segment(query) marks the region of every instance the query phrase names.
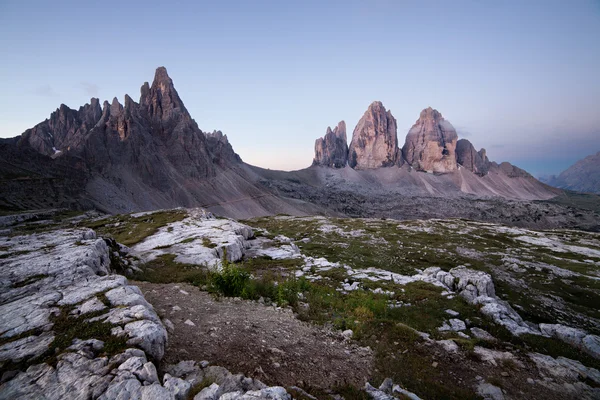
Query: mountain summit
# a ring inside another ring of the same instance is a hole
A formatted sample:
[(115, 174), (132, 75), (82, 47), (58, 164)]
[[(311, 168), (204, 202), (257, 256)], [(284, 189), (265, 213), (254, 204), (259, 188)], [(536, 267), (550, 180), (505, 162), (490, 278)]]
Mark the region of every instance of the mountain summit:
[(396, 120), (390, 111), (386, 109), (380, 101), (374, 101), (368, 108), (358, 123), (354, 130), (352, 140), (349, 147), (349, 166), (356, 169), (370, 169), (382, 167), (386, 167), (402, 164), (402, 159), (398, 148), (397, 125)]
[(121, 213), (177, 207), (202, 207), (233, 218), (247, 218), (281, 213), (297, 215), (322, 214), (403, 218), (416, 210), (403, 211), (408, 197), (420, 196), (419, 215), (443, 216), (452, 215), (473, 218), (486, 217), (495, 213), (448, 210), (442, 212), (436, 198), (446, 202), (466, 195), (484, 198), (495, 197), (522, 200), (549, 199), (559, 192), (542, 184), (525, 172), (507, 163), (497, 164), (488, 160), (484, 150), (477, 151), (467, 140), (458, 141), (456, 130), (437, 110), (426, 108), (408, 133), (403, 148), (399, 146), (396, 118), (378, 101), (371, 103), (353, 131), (352, 140), (348, 146), (344, 120), (316, 141), (313, 166), (304, 170), (288, 172), (267, 170), (245, 164), (221, 131), (203, 132), (186, 108), (165, 68), (160, 66), (155, 72), (153, 82), (142, 84), (138, 103), (126, 94), (122, 105), (115, 97), (110, 103), (93, 97), (90, 102), (76, 110), (62, 104), (45, 120), (15, 138), (0, 140), (0, 179), (3, 183), (0, 193), (0, 209), (15, 210), (66, 207), (87, 209), (92, 208), (111, 213)]
[[(47, 119), (16, 138), (5, 140), (3, 150), (14, 162), (6, 172), (29, 180), (21, 180), (15, 193), (1, 193), (0, 205), (10, 208), (53, 207), (65, 205), (65, 196), (72, 200), (74, 191), (78, 193), (77, 204), (110, 212), (124, 212), (181, 206), (219, 206), (220, 212), (239, 217), (268, 214), (272, 212), (298, 212), (297, 208), (271, 196), (264, 188), (255, 185), (255, 177), (234, 151), (226, 136), (219, 131), (204, 133), (189, 114), (164, 67), (158, 67), (151, 85), (146, 82), (141, 86), (139, 103), (126, 94), (123, 106), (115, 97), (110, 104), (105, 101), (102, 108), (98, 99), (94, 98), (76, 111), (63, 104)], [(37, 163), (46, 166), (39, 171), (32, 169), (27, 156), (33, 151), (52, 159), (37, 158)], [(77, 180), (77, 186), (56, 185), (66, 176), (85, 177)], [(43, 197), (35, 194), (40, 192), (50, 193)]]
[(445, 173), (457, 170), (456, 156), (455, 151), (458, 138), (456, 131), (450, 122), (446, 121), (438, 111), (430, 107), (421, 111), (419, 118), (408, 132), (405, 143), (402, 149), (403, 154), (408, 163), (418, 170)]
[(548, 184), (564, 189), (589, 193), (596, 193), (600, 194), (600, 152), (586, 157), (578, 161), (557, 176), (550, 177), (547, 181)]

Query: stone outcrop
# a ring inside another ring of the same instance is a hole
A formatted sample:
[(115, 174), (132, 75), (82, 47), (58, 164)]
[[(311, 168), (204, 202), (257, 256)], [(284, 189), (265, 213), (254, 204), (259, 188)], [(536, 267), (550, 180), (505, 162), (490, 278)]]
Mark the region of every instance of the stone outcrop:
[(346, 125), (344, 121), (340, 121), (333, 131), (328, 126), (325, 136), (316, 140), (315, 143), (315, 156), (313, 161), (313, 165), (326, 166), (336, 168), (342, 168), (346, 166), (348, 159), (348, 148), (346, 130)]
[[(239, 399), (288, 400), (292, 398), (283, 387), (268, 387), (260, 381), (232, 374), (223, 367), (210, 366), (208, 362), (183, 361), (178, 364), (165, 366), (164, 376), (160, 377), (156, 363), (163, 358), (168, 335), (162, 321), (137, 287), (129, 285), (123, 276), (114, 274), (113, 267), (136, 268), (132, 250), (111, 240), (98, 238), (93, 230), (77, 228), (10, 237), (1, 236), (0, 262), (0, 366), (2, 373), (0, 384), (0, 399), (27, 398), (42, 398), (52, 400), (91, 398), (105, 400), (120, 399), (187, 400), (193, 386), (201, 383), (205, 379), (215, 383), (194, 397), (198, 399)], [(215, 218), (202, 210), (190, 210), (187, 222), (197, 220), (207, 233), (213, 232), (213, 240), (222, 239), (219, 248), (231, 249), (232, 260), (240, 258), (245, 238), (252, 237), (252, 230), (247, 226), (228, 220)]]
[[(118, 256), (119, 251), (109, 248), (105, 239), (97, 238), (93, 230), (79, 229), (75, 230), (61, 230), (15, 237), (5, 242), (0, 270), (2, 276), (0, 302), (0, 333), (3, 343), (0, 347), (0, 363), (4, 371), (12, 371), (13, 378), (0, 387), (0, 398), (77, 398), (98, 397), (110, 386), (118, 381), (120, 373), (132, 357), (137, 357), (148, 376), (130, 377), (141, 387), (144, 381), (159, 382), (151, 377), (156, 370), (153, 364), (147, 362), (146, 357), (159, 361), (163, 356), (168, 334), (152, 306), (146, 301), (137, 287), (128, 285), (124, 276), (112, 275), (111, 258)], [(44, 363), (49, 358), (56, 358), (54, 366)]]
[(420, 117), (408, 132), (405, 143), (402, 149), (403, 156), (408, 163), (417, 170), (439, 173), (454, 172), (457, 168), (456, 153), (455, 153), (458, 137), (456, 131), (452, 125), (442, 117), (441, 113), (429, 107), (421, 112)]
[(525, 322), (513, 308), (506, 302), (500, 299), (496, 295), (492, 277), (487, 273), (470, 269), (463, 266), (459, 266), (447, 272), (442, 270), (438, 267), (431, 267), (426, 269), (423, 273), (424, 276), (432, 277), (441, 282), (450, 290), (455, 292), (462, 296), (468, 302), (472, 304), (477, 304), (481, 306), (480, 311), (489, 317), (497, 323), (504, 326), (512, 333), (516, 335), (527, 334), (540, 334), (539, 330)]
[(546, 324), (542, 323), (540, 326), (541, 331), (544, 335), (557, 338), (587, 353), (596, 359), (600, 359), (600, 337), (595, 335), (590, 334), (585, 331), (559, 324)]
[(486, 150), (482, 148), (480, 151), (476, 151), (471, 142), (465, 139), (461, 139), (457, 141), (456, 148), (456, 156), (458, 164), (469, 170), (479, 176), (484, 176), (489, 172), (490, 163), (487, 157)]
[(359, 121), (354, 130), (352, 140), (349, 147), (349, 151), (348, 162), (349, 166), (355, 169), (371, 169), (383, 167), (388, 167), (396, 165), (401, 165), (403, 161), (398, 147), (397, 128), (397, 123), (391, 112), (385, 108), (381, 102), (377, 101), (372, 103)]

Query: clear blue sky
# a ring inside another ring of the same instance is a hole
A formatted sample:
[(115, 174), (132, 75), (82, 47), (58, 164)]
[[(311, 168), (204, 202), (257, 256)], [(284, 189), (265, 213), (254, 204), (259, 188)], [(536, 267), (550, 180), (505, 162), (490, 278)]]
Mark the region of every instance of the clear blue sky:
[(1, 0), (0, 5), (0, 137), (15, 136), (49, 116), (62, 102), (75, 109), (94, 96), (104, 100), (117, 96), (122, 103), (126, 93), (138, 100), (141, 83), (151, 81), (156, 67), (165, 65), (187, 107), (202, 130), (222, 129), (245, 161), (268, 168), (299, 169), (312, 163), (314, 140), (343, 118), (348, 124), (349, 135), (371, 101), (381, 100), (398, 121), (400, 144), (423, 108), (431, 106), (439, 110), (475, 147), (486, 147), (491, 160), (508, 160), (536, 174), (556, 173), (578, 159), (600, 150), (600, 8), (599, 0), (545, 1), (403, 1), (399, 0), (343, 1), (75, 1), (26, 1)]

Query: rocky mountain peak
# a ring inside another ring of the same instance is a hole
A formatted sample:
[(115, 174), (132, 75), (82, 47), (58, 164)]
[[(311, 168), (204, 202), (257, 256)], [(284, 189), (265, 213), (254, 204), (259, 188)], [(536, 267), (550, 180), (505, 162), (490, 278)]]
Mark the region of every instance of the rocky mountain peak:
[(345, 121), (340, 121), (333, 131), (328, 126), (325, 136), (316, 140), (315, 143), (315, 156), (313, 161), (313, 165), (327, 166), (337, 168), (342, 168), (346, 166), (348, 158), (348, 148), (346, 132), (346, 126)]
[(438, 121), (443, 119), (443, 117), (441, 113), (437, 110), (432, 108), (433, 107), (429, 107), (421, 111), (419, 119), (422, 120), (431, 120)]
[(403, 156), (410, 165), (419, 170), (442, 173), (455, 171), (457, 168), (456, 156), (455, 151), (458, 138), (456, 131), (450, 122), (446, 121), (438, 111), (430, 107), (421, 111), (419, 118), (408, 132), (405, 143), (402, 149)]
[(458, 163), (472, 172), (480, 176), (486, 175), (489, 171), (490, 163), (486, 155), (485, 149), (481, 149), (479, 152), (475, 150), (474, 146), (466, 139), (461, 139), (457, 141), (456, 150), (456, 158)]
[(351, 167), (357, 169), (370, 169), (382, 167), (386, 167), (402, 164), (402, 158), (398, 148), (397, 129), (397, 123), (390, 110), (386, 110), (381, 101), (375, 101), (369, 105), (367, 110), (359, 121), (353, 132), (353, 137), (349, 147), (349, 153), (348, 162)]
[(182, 118), (187, 121), (191, 121), (191, 117), (174, 87), (172, 79), (169, 76), (165, 67), (159, 67), (156, 70), (153, 82), (150, 87), (146, 81), (142, 86), (141, 91), (140, 104), (146, 111), (153, 120), (165, 123), (180, 122), (176, 120)]

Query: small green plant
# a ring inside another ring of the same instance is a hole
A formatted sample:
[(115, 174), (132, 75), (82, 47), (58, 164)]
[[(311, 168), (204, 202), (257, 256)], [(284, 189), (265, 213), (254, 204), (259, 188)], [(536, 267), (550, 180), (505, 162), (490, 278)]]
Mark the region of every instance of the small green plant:
[(199, 393), (205, 388), (210, 386), (213, 382), (213, 380), (206, 378), (205, 377), (202, 381), (193, 386), (188, 394), (187, 399), (191, 400)]
[(227, 260), (227, 253), (225, 249), (223, 256), (221, 271), (212, 273), (210, 278), (211, 284), (218, 292), (228, 297), (241, 297), (250, 279), (250, 274)]
[(206, 237), (203, 237), (202, 240), (202, 245), (205, 247), (209, 248), (213, 248), (217, 247), (217, 245), (213, 243), (212, 243), (210, 239)]

